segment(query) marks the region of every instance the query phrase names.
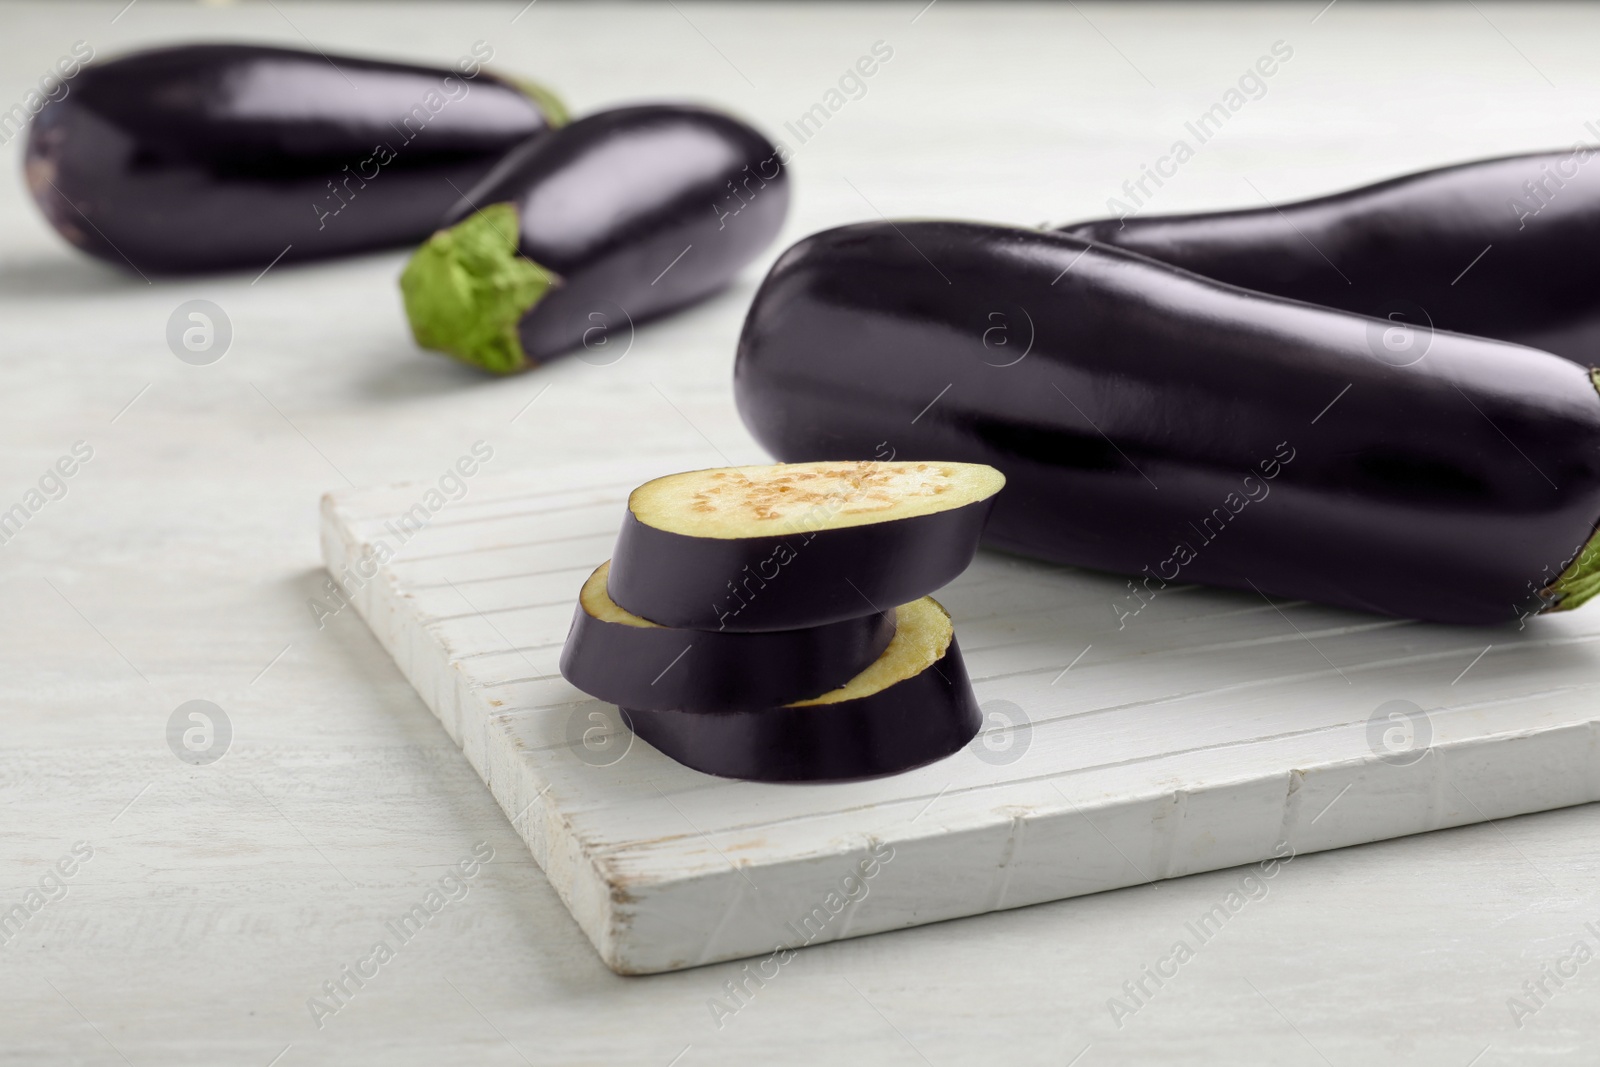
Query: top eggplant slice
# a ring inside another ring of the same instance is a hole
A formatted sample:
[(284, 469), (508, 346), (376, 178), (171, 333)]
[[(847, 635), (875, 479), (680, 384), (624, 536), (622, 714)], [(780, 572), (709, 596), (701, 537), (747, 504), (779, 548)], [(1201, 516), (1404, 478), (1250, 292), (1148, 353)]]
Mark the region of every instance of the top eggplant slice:
[(963, 462), (865, 462), (808, 463), (695, 471), (655, 479), (632, 492), (606, 586), (613, 601), (634, 614), (666, 626), (713, 630), (754, 631), (798, 629), (891, 610), (941, 587), (968, 567), (1004, 476), (991, 467)]
[[(1297, 203), (1221, 212), (1108, 219), (1063, 227), (1063, 232), (1134, 251), (1230, 284), (1289, 298), (1393, 320), (1422, 330), (1439, 329), (1469, 333), (1541, 348), (1589, 367), (1600, 361), (1600, 172), (1599, 149), (1575, 149), (1479, 161), (1427, 171)], [(1407, 334), (1397, 330), (1390, 339), (1404, 344)]]
[(28, 185), (48, 221), (71, 242), (94, 256), (147, 273), (266, 267), (270, 262), (304, 260), (414, 243), (431, 233), (446, 210), (515, 146), (566, 121), (560, 101), (540, 87), (487, 73), (475, 59), (447, 69), (250, 45), (198, 44), (144, 51), (88, 66), (70, 82), (68, 95), (45, 106), (31, 126), (26, 161)]
[(775, 238), (788, 209), (788, 180), (778, 151), (761, 133), (727, 114), (700, 107), (650, 104), (597, 112), (513, 152), (477, 186), (466, 190), (440, 230), (414, 255), (400, 282), (416, 342), (495, 373), (513, 373), (583, 345), (592, 360), (610, 363), (626, 355), (636, 324), (696, 302), (722, 289)]
[(1600, 584), (1600, 551), (1585, 549), (1600, 514), (1600, 399), (1587, 371), (1548, 353), (1478, 337), (1438, 332), (1420, 359), (1399, 366), (1382, 342), (1386, 322), (1251, 292), (1068, 235), (958, 222), (875, 222), (828, 231), (804, 240), (781, 256), (756, 296), (742, 333), (735, 373), (735, 396), (749, 430), (774, 454), (788, 460), (840, 460), (881, 454), (887, 441), (900, 461), (931, 457), (993, 464), (1008, 478), (985, 533), (992, 545), (1045, 559), (1139, 576), (1124, 602), (1110, 606), (1120, 623), (1170, 582), (1199, 582), (1443, 622), (1489, 624), (1584, 602)]

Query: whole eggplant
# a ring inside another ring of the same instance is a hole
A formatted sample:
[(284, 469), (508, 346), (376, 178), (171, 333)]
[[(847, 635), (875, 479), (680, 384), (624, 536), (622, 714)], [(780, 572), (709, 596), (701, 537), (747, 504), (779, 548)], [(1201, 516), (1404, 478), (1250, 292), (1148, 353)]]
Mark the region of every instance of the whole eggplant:
[(491, 50), (481, 44), (453, 70), (252, 45), (200, 44), (144, 51), (88, 66), (67, 84), (67, 95), (45, 105), (31, 125), (26, 156), (26, 180), (44, 216), (67, 240), (90, 254), (144, 273), (267, 267), (270, 262), (312, 259), (418, 242), (434, 229), (444, 211), (513, 147), (566, 121), (560, 102), (542, 88), (493, 75), (480, 66)]
[(1069, 235), (959, 222), (881, 222), (834, 229), (803, 240), (780, 257), (755, 297), (740, 339), (735, 377), (738, 408), (754, 436), (783, 461), (893, 456), (981, 462), (1000, 468), (1008, 478), (985, 532), (990, 545), (1040, 558), (1139, 576), (1115, 611), (1120, 624), (1166, 584), (1200, 582), (1446, 623), (1491, 624), (1581, 603), (1600, 587), (1600, 549), (1588, 544), (1600, 513), (1600, 395), (1585, 370), (1548, 353), (1484, 338), (1437, 332), (1420, 360), (1396, 361), (1382, 342), (1388, 322), (1251, 292)]
[(776, 148), (759, 132), (726, 114), (700, 107), (652, 104), (597, 112), (514, 151), (451, 211), (446, 226), (415, 254), (400, 281), (416, 342), (496, 373), (515, 372), (581, 345), (608, 363), (626, 353), (633, 325), (689, 304), (720, 290), (769, 245), (783, 223), (789, 199), (787, 174)]
[(1600, 149), (1577, 146), (1569, 150), (1478, 161), (1422, 172), (1327, 196), (1283, 205), (1199, 214), (1114, 218), (1062, 227), (1066, 233), (1140, 253), (1228, 283), (1271, 294), (1385, 318), (1411, 326), (1476, 334), (1544, 349), (1584, 365), (1600, 365), (1600, 231)]

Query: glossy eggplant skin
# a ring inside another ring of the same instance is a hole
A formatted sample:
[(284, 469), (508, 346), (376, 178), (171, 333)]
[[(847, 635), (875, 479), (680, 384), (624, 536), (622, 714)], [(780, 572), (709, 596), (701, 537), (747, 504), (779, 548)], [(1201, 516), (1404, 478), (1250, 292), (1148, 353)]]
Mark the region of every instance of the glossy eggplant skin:
[(874, 614), (929, 594), (949, 583), (971, 564), (996, 497), (989, 497), (958, 508), (887, 522), (755, 538), (703, 538), (658, 529), (642, 522), (629, 509), (618, 536), (608, 586), (612, 599), (629, 611), (667, 626), (734, 632), (789, 631)]
[(452, 210), (446, 224), (460, 221), (490, 204), (514, 203), (519, 217), (518, 251), (558, 279), (520, 319), (517, 330), (526, 360), (534, 364), (584, 345), (605, 361), (620, 357), (632, 340), (631, 327), (715, 294), (772, 243), (787, 214), (790, 184), (775, 147), (759, 132), (735, 118), (705, 107), (645, 104), (593, 113), (512, 153)]
[[(987, 527), (986, 542), (1021, 554), (1136, 576), (1141, 599), (1174, 582), (1214, 584), (1394, 615), (1462, 624), (1502, 623), (1551, 606), (1543, 591), (1586, 544), (1600, 515), (1600, 397), (1584, 369), (1548, 353), (1466, 335), (1435, 333), (1422, 359), (1399, 367), (1380, 340), (1389, 323), (1249, 292), (1070, 235), (967, 223), (905, 222), (855, 225), (810, 236), (780, 257), (756, 296), (741, 336), (734, 378), (743, 421), (771, 453), (786, 461), (883, 456), (984, 462), (1008, 477)], [(1121, 626), (1132, 607), (1112, 605)]]
[(466, 60), (452, 70), (252, 45), (197, 44), (139, 52), (87, 67), (71, 82), (66, 96), (45, 106), (31, 125), (26, 160), (27, 182), (43, 214), (68, 241), (96, 257), (149, 274), (236, 268), (263, 269), (281, 254), (284, 263), (417, 243), (433, 231), (444, 212), (513, 148), (561, 121), (560, 106), (545, 94), (543, 107), (522, 89)]
[(871, 695), (838, 704), (771, 707), (729, 712), (655, 711), (621, 708), (628, 725), (638, 736), (673, 759), (703, 773), (732, 778), (781, 782), (850, 780), (901, 772), (951, 755), (968, 744), (982, 726), (982, 716), (958, 645), (953, 637), (944, 655), (919, 673)]
[(1590, 367), (1600, 361), (1600, 196), (1600, 149), (1580, 148), (1459, 164), (1296, 203), (1223, 212), (1105, 219), (1062, 227), (1066, 233), (1133, 251), (1241, 287), (1316, 304), (1537, 347)]
[(560, 660), (560, 672), (573, 685), (594, 697), (623, 707), (714, 712), (780, 705), (815, 697), (847, 682), (881, 655), (896, 632), (893, 612), (859, 617), (801, 630), (755, 633), (721, 632), (634, 625), (591, 615), (581, 597)]

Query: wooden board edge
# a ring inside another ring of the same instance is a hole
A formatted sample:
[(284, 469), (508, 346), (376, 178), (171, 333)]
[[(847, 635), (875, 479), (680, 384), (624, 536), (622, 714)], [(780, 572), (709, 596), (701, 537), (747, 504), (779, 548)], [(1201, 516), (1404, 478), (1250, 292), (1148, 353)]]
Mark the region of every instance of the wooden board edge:
[(452, 662), (448, 663), (444, 648), (415, 615), (389, 571), (362, 563), (376, 557), (373, 545), (356, 537), (342, 517), (344, 506), (360, 493), (325, 494), (321, 508), (321, 548), (329, 574), (413, 687), (469, 761), (585, 935), (610, 968), (621, 971), (614, 937), (616, 892), (584, 853), (562, 817), (545, 798), (551, 785), (526, 761), (506, 757), (484, 737), (493, 711)]

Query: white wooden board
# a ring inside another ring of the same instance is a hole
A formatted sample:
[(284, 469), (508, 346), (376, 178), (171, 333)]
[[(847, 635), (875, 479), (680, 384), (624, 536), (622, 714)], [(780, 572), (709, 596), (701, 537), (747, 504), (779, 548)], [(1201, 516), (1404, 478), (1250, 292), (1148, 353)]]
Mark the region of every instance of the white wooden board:
[[(1600, 686), (1600, 610), (1533, 619), (1525, 628), (1450, 629), (1198, 587), (1169, 588), (1118, 627), (1126, 580), (987, 553), (943, 592), (988, 723), (970, 749), (911, 773), (862, 783), (781, 786), (721, 780), (684, 768), (625, 733), (614, 708), (583, 696), (558, 675), (556, 662), (581, 582), (608, 555), (630, 487), (670, 468), (630, 461), (478, 478), (406, 540), (398, 517), (423, 499), (424, 485), (344, 492), (324, 500), (323, 549), (330, 572), (347, 580), (354, 604), (484, 780), (607, 965), (622, 973), (654, 973), (1123, 887), (1143, 882), (1600, 799), (1595, 693)], [(365, 582), (359, 560), (394, 555)]]

